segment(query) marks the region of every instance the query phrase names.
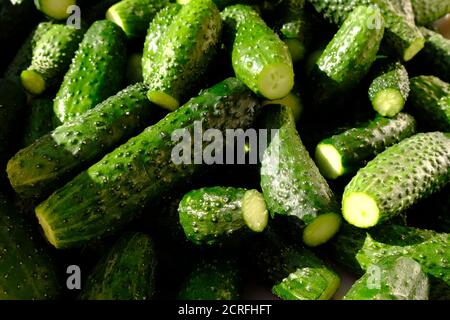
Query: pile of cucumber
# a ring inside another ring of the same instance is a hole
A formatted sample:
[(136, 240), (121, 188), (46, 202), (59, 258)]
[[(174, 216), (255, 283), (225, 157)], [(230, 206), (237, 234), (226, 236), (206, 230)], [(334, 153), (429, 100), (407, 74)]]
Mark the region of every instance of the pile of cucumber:
[[(444, 17), (439, 24), (433, 23), (450, 12), (449, 0), (5, 0), (0, 3), (0, 42), (5, 46), (0, 72), (0, 299), (146, 300), (151, 299), (214, 300), (244, 299), (256, 295), (247, 291), (246, 283), (257, 280), (281, 300), (322, 300), (342, 297), (348, 300), (406, 300), (450, 299), (450, 43)], [(353, 277), (356, 281), (347, 293), (341, 285)], [(230, 147), (228, 133), (243, 133), (232, 138), (239, 143)]]

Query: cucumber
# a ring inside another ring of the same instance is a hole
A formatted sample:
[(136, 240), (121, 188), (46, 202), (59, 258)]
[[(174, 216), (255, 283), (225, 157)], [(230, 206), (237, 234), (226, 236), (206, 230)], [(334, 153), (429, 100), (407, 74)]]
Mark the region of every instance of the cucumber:
[(387, 148), (416, 133), (416, 123), (413, 117), (404, 113), (400, 113), (392, 119), (378, 116), (373, 120), (355, 128), (350, 129), (326, 139), (323, 140), (317, 145), (315, 153), (315, 159), (319, 169), (323, 176), (329, 179), (336, 179), (344, 175), (354, 173), (366, 164), (366, 162)]
[(405, 67), (400, 62), (382, 61), (379, 65), (375, 67), (375, 77), (369, 87), (368, 94), (374, 110), (383, 116), (388, 117), (392, 117), (399, 113), (403, 108), (408, 98), (410, 89), (408, 73)]
[(411, 99), (408, 105), (413, 109), (410, 111), (416, 115), (418, 119), (429, 127), (435, 130), (440, 130), (446, 132), (450, 132), (450, 84), (447, 83), (434, 76), (419, 76), (411, 79)]
[(225, 8), (222, 12), (222, 17), (228, 30), (228, 33), (232, 34), (232, 60), (233, 68), (237, 77), (247, 85), (253, 92), (270, 100), (274, 100), (282, 98), (288, 95), (294, 85), (294, 73), (292, 60), (287, 46), (278, 36), (273, 30), (268, 27), (259, 15), (252, 7), (244, 5), (235, 5)]
[(157, 262), (154, 243), (147, 235), (140, 233), (128, 233), (120, 238), (96, 266), (87, 279), (85, 288), (81, 294), (80, 299), (85, 300), (147, 300), (152, 298), (154, 294), (155, 272)]
[(368, 267), (368, 272), (354, 284), (344, 297), (344, 300), (428, 300), (429, 292), (429, 283), (427, 275), (422, 270), (421, 265), (411, 258), (405, 257), (388, 257)]
[(60, 124), (74, 119), (95, 106), (120, 90), (123, 80), (126, 68), (126, 41), (124, 33), (118, 26), (111, 22), (102, 20), (95, 22), (87, 31), (73, 59), (69, 69), (65, 76), (62, 84), (54, 100), (54, 111), (56, 116), (55, 123), (55, 127)]
[(299, 238), (302, 233), (303, 241), (309, 246), (317, 246), (326, 242), (338, 231), (341, 221), (336, 200), (326, 181), (322, 176), (304, 146), (297, 132), (292, 115), (285, 106), (266, 106), (261, 118), (261, 122), (266, 129), (274, 129), (278, 130), (271, 140), (263, 155), (261, 162), (261, 188), (269, 210), (273, 216), (282, 217), (289, 217), (292, 221), (291, 226), (295, 231)]
[(54, 265), (43, 246), (40, 246), (40, 238), (35, 236), (32, 229), (25, 223), (20, 215), (5, 196), (0, 195), (0, 275), (0, 300), (49, 300), (57, 298), (60, 293), (60, 289)]
[(428, 25), (440, 18), (444, 16), (445, 14), (450, 12), (450, 0), (411, 0), (411, 1), (415, 15), (415, 19), (418, 25)]
[(161, 37), (160, 42), (154, 56), (149, 70), (145, 69), (148, 64), (144, 64), (144, 74), (148, 74), (150, 77), (144, 76), (145, 81), (149, 86), (148, 96), (149, 100), (169, 110), (176, 110), (187, 97), (198, 89), (198, 85), (206, 74), (207, 69), (219, 47), (222, 24), (219, 10), (211, 0), (193, 0), (182, 7)]
[(303, 111), (303, 105), (302, 100), (298, 91), (294, 89), (294, 90), (290, 92), (287, 96), (281, 99), (277, 100), (269, 100), (263, 101), (263, 105), (271, 105), (278, 104), (286, 106), (292, 112), (294, 119), (296, 123), (300, 120), (301, 115)]
[(351, 224), (361, 228), (369, 228), (400, 215), (404, 211), (421, 199), (437, 191), (450, 182), (450, 156), (448, 151), (450, 147), (450, 133), (430, 132), (416, 134), (387, 149), (378, 155), (363, 168), (357, 174), (345, 188), (342, 204), (344, 218)]
[(132, 39), (135, 38), (141, 38), (145, 37), (147, 29), (157, 12), (166, 6), (169, 2), (169, 0), (123, 0), (110, 7), (106, 13), (106, 19), (116, 23), (124, 31), (128, 38)]
[(162, 112), (148, 101), (146, 97), (147, 87), (142, 82), (125, 89), (101, 103), (95, 108), (90, 110), (75, 120), (62, 125), (18, 153), (8, 162), (7, 171), (11, 184), (17, 193), (24, 197), (39, 198), (55, 190), (69, 179), (82, 168), (95, 162), (112, 149), (133, 136), (150, 124), (161, 118)]
[(411, 0), (393, 0), (392, 2), (396, 11), (403, 16), (406, 20), (412, 24), (415, 24), (415, 15), (413, 7), (412, 2)]
[(226, 259), (210, 259), (212, 260), (201, 261), (187, 277), (184, 281), (177, 295), (177, 299), (182, 300), (238, 300), (240, 296), (241, 278), (238, 264), (234, 260)]
[(58, 24), (54, 24), (37, 40), (32, 51), (32, 57), (30, 65), (25, 68), (21, 74), (21, 80), (22, 84), (27, 91), (33, 95), (40, 95), (47, 89), (60, 83), (70, 65), (72, 59), (83, 37), (84, 31), (69, 26)]
[[(221, 10), (228, 6), (234, 5), (239, 3), (251, 5), (253, 4), (257, 4), (263, 2), (263, 0), (213, 0), (213, 1), (217, 7)], [(184, 5), (192, 1), (193, 0), (177, 0), (176, 2), (180, 4)]]
[(161, 40), (172, 23), (173, 22), (181, 7), (176, 4), (170, 4), (158, 12), (150, 24), (148, 29), (145, 41), (144, 46), (142, 61), (142, 70), (144, 82), (149, 83), (152, 79), (153, 75), (151, 71), (155, 63), (155, 58), (161, 43)]
[(109, 8), (117, 3), (122, 0), (102, 0), (93, 2), (88, 0), (86, 3), (81, 3), (80, 6), (83, 13), (83, 21), (89, 26), (96, 21), (104, 19)]
[[(349, 15), (329, 44), (327, 46), (313, 68), (311, 77), (314, 84), (313, 102), (317, 105), (321, 105), (326, 104), (340, 96), (354, 89), (368, 72), (372, 64), (375, 60), (384, 34), (384, 20), (380, 12), (376, 7), (371, 7), (362, 6), (356, 8)], [(373, 25), (375, 20), (377, 25)]]
[(136, 83), (143, 82), (142, 67), (142, 54), (138, 53), (133, 53), (128, 57), (127, 68), (126, 77), (127, 83), (131, 85)]
[(70, 13), (69, 7), (77, 4), (77, 0), (34, 0), (37, 9), (49, 17), (57, 20), (61, 20), (65, 19), (69, 17)]
[(249, 190), (241, 188), (225, 187), (211, 187), (191, 191), (184, 196), (180, 203), (178, 208), (180, 223), (184, 230), (186, 237), (194, 243), (211, 245), (223, 242), (228, 238), (233, 237), (249, 229), (254, 232), (262, 232), (268, 223), (268, 212), (262, 195), (256, 190)]
[(205, 91), (199, 96), (192, 99), (180, 109), (171, 113), (155, 125), (148, 128), (142, 133), (107, 155), (100, 161), (79, 175), (36, 208), (36, 214), (49, 242), (57, 248), (79, 246), (90, 240), (112, 233), (137, 216), (144, 205), (158, 199), (163, 194), (186, 184), (201, 171), (202, 166), (188, 163), (175, 164), (172, 160), (172, 152), (178, 152), (176, 148), (182, 142), (172, 141), (171, 137), (184, 129), (185, 133), (193, 131), (194, 122), (201, 121), (203, 130), (210, 128), (221, 130), (237, 128), (246, 128), (253, 122), (258, 105), (258, 101), (238, 79), (230, 78)]
[(32, 144), (39, 138), (51, 132), (53, 128), (52, 124), (53, 110), (53, 100), (46, 97), (42, 98), (33, 99), (31, 103), (31, 107), (28, 113), (24, 129), (23, 130), (23, 134), (21, 146), (24, 148)]

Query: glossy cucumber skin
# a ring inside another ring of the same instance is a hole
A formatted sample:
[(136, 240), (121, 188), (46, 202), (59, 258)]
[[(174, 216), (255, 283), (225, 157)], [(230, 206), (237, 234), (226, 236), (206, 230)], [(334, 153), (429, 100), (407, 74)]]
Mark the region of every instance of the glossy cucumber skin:
[(85, 112), (93, 108), (98, 104), (119, 91), (122, 85), (126, 68), (126, 37), (122, 30), (116, 25), (109, 21), (102, 20), (94, 23), (87, 31), (78, 49), (54, 101), (55, 123), (55, 127), (60, 124), (75, 119)]
[(52, 131), (53, 127), (52, 123), (53, 111), (53, 100), (49, 98), (45, 97), (43, 98), (39, 98), (32, 100), (31, 105), (31, 109), (28, 113), (28, 117), (24, 129), (23, 128), (22, 147), (24, 148), (34, 143), (36, 140)]
[(252, 124), (258, 107), (258, 101), (238, 79), (230, 78), (201, 93), (199, 97), (194, 98), (181, 108), (167, 116), (155, 125), (148, 128), (142, 133), (116, 149), (55, 193), (37, 208), (36, 212), (41, 222), (49, 224), (47, 236), (53, 245), (59, 248), (81, 245), (89, 240), (101, 237), (114, 232), (139, 215), (140, 211), (146, 204), (156, 200), (163, 194), (186, 184), (201, 171), (202, 166), (186, 162), (178, 164), (172, 161), (172, 152), (179, 143), (176, 139), (172, 142), (172, 134), (184, 128), (189, 132), (193, 132), (195, 121), (203, 121), (202, 125), (204, 130), (211, 128), (222, 130), (233, 128), (246, 128)]
[(140, 233), (128, 233), (120, 238), (96, 266), (89, 276), (85, 287), (80, 297), (83, 300), (147, 300), (152, 298), (154, 294), (154, 288), (157, 260), (155, 246), (152, 239), (147, 235)]
[(415, 15), (415, 19), (418, 25), (428, 25), (438, 19), (445, 15), (445, 14), (450, 12), (450, 0), (411, 0)]
[(146, 96), (147, 86), (142, 83), (138, 83), (123, 90), (98, 105), (75, 120), (61, 125), (15, 155), (9, 162), (7, 170), (11, 184), (17, 193), (24, 197), (40, 198), (55, 190), (80, 170), (96, 161), (112, 149), (133, 136), (150, 124), (160, 119), (164, 112), (148, 101)]

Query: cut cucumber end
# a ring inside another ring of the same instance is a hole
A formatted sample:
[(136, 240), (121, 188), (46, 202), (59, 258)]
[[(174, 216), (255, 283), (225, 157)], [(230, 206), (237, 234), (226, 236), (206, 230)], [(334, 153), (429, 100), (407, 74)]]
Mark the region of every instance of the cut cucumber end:
[(341, 280), (339, 276), (335, 273), (330, 270), (323, 269), (322, 272), (322, 277), (325, 278), (328, 284), (327, 288), (323, 291), (322, 295), (320, 296), (318, 300), (329, 300), (333, 297), (340, 287), (341, 285)]
[(52, 18), (59, 20), (66, 19), (71, 14), (67, 12), (68, 7), (76, 4), (76, 0), (35, 0), (36, 5), (38, 9), (46, 15)]
[(375, 200), (370, 196), (362, 192), (355, 192), (348, 195), (344, 195), (343, 202), (343, 215), (346, 221), (355, 226), (361, 228), (369, 228), (374, 226), (378, 223), (380, 216), (379, 209), (377, 204)]
[(304, 44), (300, 41), (297, 39), (285, 39), (284, 41), (286, 44), (288, 48), (291, 55), (292, 61), (295, 63), (301, 60), (305, 57), (306, 50)]
[(171, 96), (163, 92), (159, 91), (149, 91), (147, 94), (148, 99), (152, 102), (167, 110), (172, 111), (176, 110), (179, 106), (180, 105), (178, 100)]
[(265, 66), (259, 75), (257, 83), (259, 92), (266, 98), (272, 100), (280, 99), (286, 97), (290, 92), (294, 85), (294, 74), (292, 66), (285, 64), (274, 64)]
[(413, 58), (424, 48), (425, 44), (425, 38), (421, 37), (423, 38), (418, 38), (412, 42), (410, 46), (404, 51), (403, 58), (405, 62), (406, 62), (412, 59)]
[(388, 89), (381, 91), (377, 94), (372, 103), (375, 110), (381, 115), (387, 117), (392, 117), (398, 114), (403, 108), (405, 104), (405, 100), (402, 95), (398, 90), (394, 89)]
[(21, 81), (24, 88), (25, 88), (27, 92), (31, 93), (33, 95), (38, 95), (42, 94), (45, 90), (46, 87), (44, 78), (37, 72), (32, 70), (24, 70), (21, 74)]
[(275, 100), (267, 100), (263, 101), (263, 106), (268, 105), (279, 104), (283, 105), (287, 107), (291, 110), (294, 117), (295, 122), (298, 122), (301, 116), (303, 110), (303, 106), (300, 97), (291, 92), (285, 97), (281, 99)]
[(56, 248), (58, 248), (58, 243), (55, 235), (50, 224), (49, 224), (45, 215), (45, 211), (40, 207), (38, 206), (35, 210), (36, 215), (38, 219), (38, 221), (41, 227), (44, 232), (45, 236), (51, 245), (52, 245)]
[(316, 147), (315, 156), (316, 162), (321, 173), (325, 178), (330, 179), (336, 179), (344, 174), (344, 170), (342, 162), (342, 158), (339, 152), (333, 145), (329, 144), (320, 144)]
[(335, 213), (331, 212), (320, 215), (316, 218), (309, 224), (305, 228), (303, 234), (303, 240), (306, 245), (312, 247), (318, 246), (325, 243), (331, 239), (339, 230), (341, 223), (341, 216)]
[(242, 204), (243, 218), (246, 224), (252, 231), (257, 232), (262, 232), (268, 224), (268, 216), (269, 216), (265, 201), (261, 193), (256, 190), (248, 190), (243, 197)]

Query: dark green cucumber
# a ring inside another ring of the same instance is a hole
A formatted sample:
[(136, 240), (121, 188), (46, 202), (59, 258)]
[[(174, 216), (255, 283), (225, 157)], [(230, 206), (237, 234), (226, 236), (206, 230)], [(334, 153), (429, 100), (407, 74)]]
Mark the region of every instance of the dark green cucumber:
[(327, 46), (313, 68), (312, 75), (314, 86), (313, 101), (318, 105), (325, 104), (346, 93), (355, 88), (368, 72), (372, 64), (375, 60), (384, 34), (384, 20), (379, 10), (375, 7), (360, 6), (351, 12), (336, 34)]
[(54, 111), (57, 118), (55, 121), (57, 125), (74, 119), (90, 109), (94, 108), (96, 105), (119, 91), (122, 85), (126, 68), (126, 41), (124, 33), (118, 26), (111, 22), (103, 20), (95, 22), (87, 31), (78, 49), (54, 101)]
[(447, 83), (434, 76), (419, 76), (411, 79), (411, 97), (409, 105), (412, 109), (411, 110), (417, 118), (417, 119), (425, 124), (430, 128), (446, 132), (450, 132), (450, 84)]
[(157, 262), (154, 244), (151, 238), (144, 234), (140, 233), (129, 233), (122, 237), (118, 241), (95, 267), (87, 280), (86, 285), (80, 297), (83, 300), (147, 300), (152, 298), (154, 294), (155, 272)]
[(180, 142), (181, 137), (191, 134), (201, 123), (204, 130), (211, 128), (222, 130), (237, 128), (245, 129), (253, 123), (259, 102), (246, 87), (238, 79), (230, 78), (209, 89), (160, 121), (109, 154), (58, 191), (36, 208), (36, 213), (48, 239), (55, 247), (60, 248), (81, 245), (88, 241), (114, 232), (139, 215), (140, 211), (146, 204), (158, 199), (161, 195), (184, 185), (201, 172), (203, 167), (188, 160), (180, 163), (176, 159), (180, 152), (179, 147), (192, 147), (192, 139)]
[(41, 300), (54, 299), (58, 297), (60, 292), (55, 269), (53, 264), (44, 248), (40, 244), (40, 238), (35, 236), (32, 228), (27, 225), (9, 201), (2, 194), (0, 196), (0, 300)]
[(238, 78), (242, 81), (254, 92), (270, 100), (274, 100), (282, 98), (289, 94), (294, 85), (294, 73), (292, 59), (287, 46), (272, 29), (269, 28), (259, 15), (252, 7), (244, 5), (236, 5), (225, 8), (221, 15), (228, 29), (228, 33), (232, 34), (232, 58), (233, 68)]
[(303, 233), (303, 241), (309, 246), (315, 246), (325, 243), (338, 231), (341, 220), (336, 200), (326, 181), (321, 175), (302, 142), (297, 132), (291, 112), (284, 106), (271, 105), (265, 107), (261, 122), (265, 128), (278, 130), (271, 140), (263, 155), (261, 162), (261, 188), (269, 210), (274, 216), (291, 216), (293, 228), (300, 228), (296, 232), (299, 238)]
[(84, 32), (83, 30), (60, 24), (53, 24), (36, 42), (32, 51), (32, 57), (30, 65), (25, 68), (21, 75), (21, 80), (22, 84), (27, 91), (33, 95), (39, 95), (52, 86), (59, 85), (69, 67), (73, 57), (83, 37)]
[(241, 188), (225, 187), (210, 187), (191, 191), (184, 196), (179, 205), (178, 210), (181, 224), (188, 239), (197, 244), (203, 244), (212, 245), (223, 241), (227, 238), (232, 237), (248, 229), (255, 232), (262, 232), (268, 223), (268, 212), (262, 195), (256, 190), (249, 190)]
[(241, 283), (241, 277), (238, 264), (234, 260), (220, 259), (213, 259), (210, 261), (203, 261), (197, 265), (191, 273), (187, 277), (182, 285), (177, 297), (177, 299), (184, 300), (238, 300), (240, 296)]
[(340, 286), (340, 277), (310, 250), (302, 247), (293, 245), (287, 242), (271, 229), (267, 229), (262, 236), (262, 238), (255, 239), (250, 248), (250, 252), (251, 258), (255, 260), (257, 268), (272, 288), (272, 292), (279, 297), (286, 300), (330, 300)]
[(429, 292), (429, 281), (427, 275), (423, 272), (420, 264), (411, 258), (405, 257), (389, 257), (381, 260), (376, 263), (372, 264), (368, 267), (368, 272), (354, 284), (344, 297), (344, 300), (428, 300)]
[(399, 215), (419, 200), (437, 191), (450, 182), (450, 133), (430, 132), (416, 134), (387, 149), (378, 155), (363, 168), (357, 174), (345, 188), (342, 204), (344, 218), (351, 224), (361, 228), (369, 228)]
[(129, 54), (127, 65), (126, 79), (128, 84), (135, 84), (141, 82), (143, 82), (142, 67), (142, 54), (138, 53), (134, 53), (130, 55)]
[(386, 118), (378, 116), (373, 120), (358, 127), (347, 130), (342, 133), (333, 136), (323, 140), (317, 145), (315, 153), (315, 160), (323, 176), (329, 179), (335, 179), (343, 175), (353, 173), (365, 165), (365, 163), (387, 148), (416, 133), (416, 123), (413, 117), (404, 113), (400, 113), (393, 118)]
[(403, 108), (408, 98), (410, 89), (408, 73), (405, 67), (399, 62), (382, 61), (380, 64), (375, 67), (375, 77), (369, 87), (368, 94), (374, 110), (383, 116), (388, 117), (392, 117), (399, 113)]
[(101, 103), (95, 108), (88, 111), (74, 121), (63, 124), (50, 133), (42, 137), (31, 145), (22, 150), (9, 161), (7, 170), (11, 184), (17, 193), (25, 197), (34, 197), (38, 198), (55, 190), (81, 169), (97, 160), (113, 148), (119, 145), (150, 124), (161, 118), (162, 112), (155, 106), (150, 103), (146, 97), (147, 87), (142, 82), (125, 89)]
[(411, 0), (411, 1), (415, 15), (415, 19), (418, 25), (428, 25), (450, 12), (450, 0)]
[(107, 19), (117, 24), (124, 31), (128, 38), (141, 38), (145, 37), (147, 29), (157, 12), (166, 6), (169, 2), (169, 0), (123, 0), (109, 8), (106, 14), (106, 19)]
[(77, 0), (34, 0), (37, 9), (49, 17), (58, 20), (62, 20), (68, 18), (71, 12), (70, 13), (69, 7), (77, 4)]
[(155, 63), (155, 58), (161, 43), (161, 40), (172, 23), (173, 22), (181, 7), (176, 4), (170, 4), (158, 12), (150, 24), (147, 33), (145, 41), (144, 46), (142, 61), (142, 70), (144, 82), (149, 83), (152, 79), (153, 75), (151, 71)]
[[(263, 0), (213, 0), (213, 1), (220, 10), (223, 10), (225, 7), (233, 5), (240, 3), (245, 4), (249, 4), (249, 5), (253, 4), (257, 4), (263, 2)], [(193, 0), (177, 0), (177, 3), (184, 5), (192, 1)]]
[(193, 0), (182, 7), (160, 39), (160, 42), (152, 60), (149, 71), (145, 69), (148, 64), (144, 64), (144, 74), (149, 74), (143, 77), (149, 86), (148, 96), (149, 100), (169, 110), (174, 110), (180, 106), (190, 94), (199, 89), (198, 85), (206, 74), (207, 69), (219, 47), (222, 24), (219, 10), (211, 0)]
[(39, 138), (47, 134), (52, 131), (53, 127), (52, 123), (53, 111), (53, 100), (46, 97), (41, 98), (33, 99), (31, 103), (31, 107), (28, 113), (26, 122), (23, 130), (23, 134), (21, 146), (26, 147), (32, 144)]

